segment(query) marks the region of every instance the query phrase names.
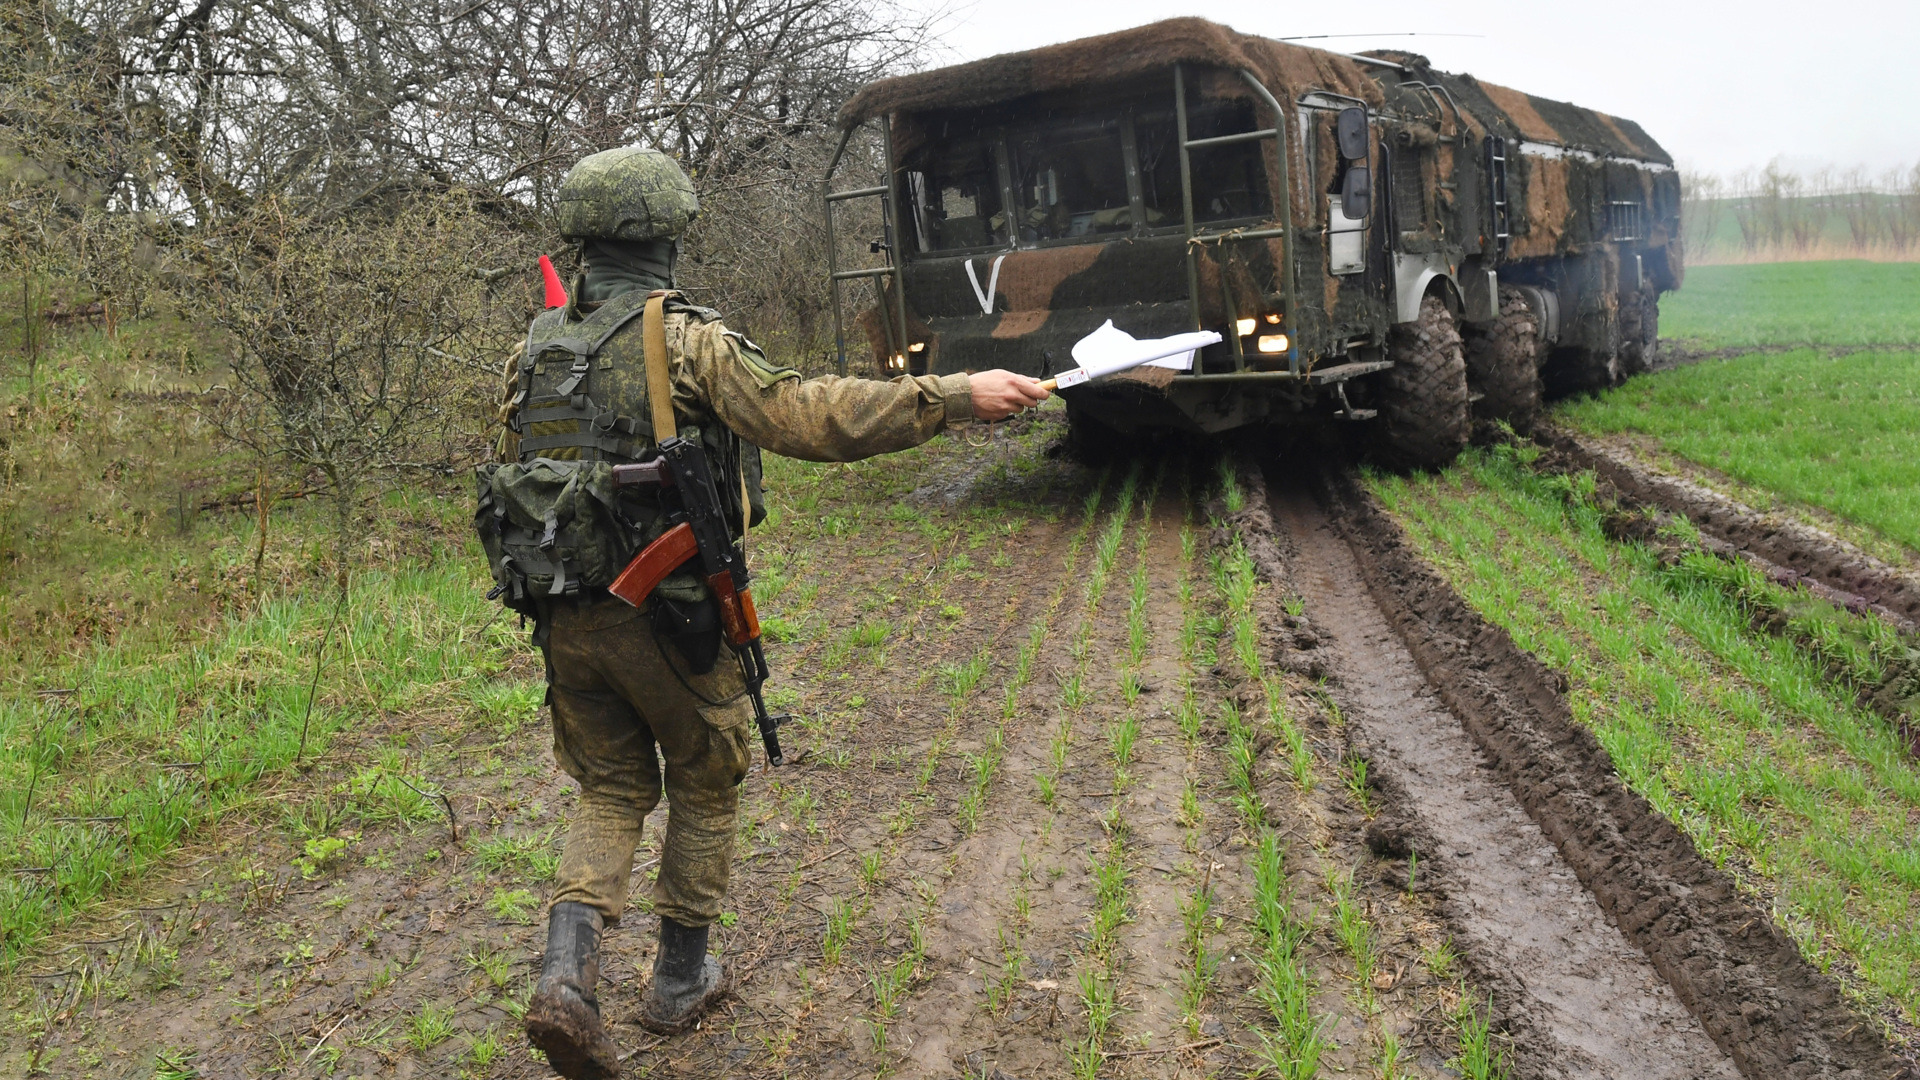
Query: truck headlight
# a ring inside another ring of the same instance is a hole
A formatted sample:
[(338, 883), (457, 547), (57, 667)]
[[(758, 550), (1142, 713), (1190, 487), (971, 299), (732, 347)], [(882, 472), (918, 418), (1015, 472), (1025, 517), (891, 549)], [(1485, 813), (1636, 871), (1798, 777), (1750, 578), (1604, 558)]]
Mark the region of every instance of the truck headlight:
[(1275, 354), (1287, 352), (1290, 344), (1288, 336), (1284, 334), (1275, 334), (1273, 335), (1262, 335), (1257, 340), (1257, 351), (1264, 354)]

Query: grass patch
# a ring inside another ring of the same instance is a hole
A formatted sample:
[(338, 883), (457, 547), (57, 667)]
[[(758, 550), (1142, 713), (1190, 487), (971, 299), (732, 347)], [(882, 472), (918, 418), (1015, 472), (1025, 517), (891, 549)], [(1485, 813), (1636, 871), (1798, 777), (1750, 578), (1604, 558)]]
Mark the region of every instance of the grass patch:
[(1913, 454), (1914, 432), (1920, 429), (1920, 365), (1912, 354), (1864, 353), (1832, 357), (1808, 350), (1700, 363), (1636, 379), (1604, 396), (1568, 403), (1560, 414), (1575, 427), (1598, 434), (1631, 433), (1651, 436), (1675, 454), (1796, 501), (1821, 508), (1876, 531), (1910, 549), (1920, 548), (1920, 457)]
[(1774, 344), (1807, 344), (1856, 345), (1920, 343), (1920, 265), (1915, 263), (1880, 263), (1848, 260), (1842, 261), (1689, 267), (1683, 288), (1661, 299), (1661, 335), (1715, 347)]
[[(332, 600), (291, 598), (267, 602), (255, 614), (231, 618), (211, 640), (166, 651), (108, 647), (40, 677), (72, 693), (0, 697), (0, 971), (13, 968), (23, 950), (116, 885), (157, 862), (190, 832), (254, 803), (257, 785), (325, 752), (337, 732), (388, 712), (459, 702), (463, 686), (483, 684), (520, 645), (476, 586), (476, 567), (449, 563), (414, 572), (361, 574), (337, 620)], [(424, 819), (434, 810), (395, 778), (406, 771), (396, 751), (383, 766), (365, 766), (345, 785), (343, 814), (365, 820)], [(328, 637), (331, 643), (309, 714), (315, 655)]]
[(1848, 985), (1871, 1001), (1892, 1003), (1910, 1022), (1920, 1018), (1920, 933), (1912, 914), (1920, 902), (1920, 867), (1911, 823), (1920, 812), (1920, 770), (1887, 722), (1859, 705), (1847, 681), (1830, 678), (1820, 657), (1796, 641), (1756, 631), (1738, 593), (1686, 566), (1664, 567), (1647, 549), (1608, 541), (1592, 506), (1566, 498), (1566, 482), (1537, 476), (1524, 466), (1522, 451), (1474, 451), (1438, 479), (1371, 478), (1372, 486), (1418, 547), (1481, 613), (1569, 680), (1572, 710), (1608, 750), (1623, 780), (1690, 836), (1701, 852), (1761, 894), (1781, 925), (1816, 966), (1853, 973)]

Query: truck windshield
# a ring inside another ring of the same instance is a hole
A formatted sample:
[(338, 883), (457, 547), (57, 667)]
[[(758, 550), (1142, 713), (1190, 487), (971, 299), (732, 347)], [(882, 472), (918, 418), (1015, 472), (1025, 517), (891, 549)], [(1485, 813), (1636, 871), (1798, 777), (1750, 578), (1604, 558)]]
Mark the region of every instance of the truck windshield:
[(1002, 207), (999, 173), (996, 162), (998, 138), (976, 136), (928, 147), (917, 169), (906, 173), (919, 251), (977, 248), (1006, 243), (1006, 222)]
[[(1267, 217), (1272, 213), (1265, 164), (1273, 153), (1271, 141), (1260, 140), (1193, 149), (1190, 154), (1196, 223)], [(1177, 223), (1182, 217), (1180, 170), (1176, 117), (1171, 107), (1153, 110), (1143, 109), (1136, 118), (1143, 200), (1150, 219), (1157, 213)], [(1189, 105), (1189, 138), (1195, 140), (1254, 130), (1256, 117), (1250, 103), (1242, 101), (1214, 101)]]
[(1133, 224), (1119, 119), (1065, 130), (1055, 129), (1025, 132), (1015, 136), (1015, 192), (1022, 205), (1019, 223), (1022, 241), (1049, 240), (1131, 230)]
[[(1017, 243), (1033, 243), (1180, 227), (1184, 215), (1176, 115), (1171, 100), (1156, 97), (1125, 107), (1053, 117), (1041, 124), (1015, 122), (1002, 130), (976, 128), (959, 137), (930, 141), (909, 156), (905, 178), (918, 251), (926, 252), (1007, 246), (1009, 221), (1002, 191), (1003, 171), (1013, 199), (1012, 225)], [(1261, 219), (1272, 215), (1266, 167), (1273, 143), (1261, 140), (1194, 149), (1190, 154), (1196, 224)], [(1257, 118), (1250, 102), (1213, 100), (1189, 104), (1189, 138), (1198, 139), (1253, 130)], [(1127, 179), (1131, 167), (1137, 176), (1137, 198)]]

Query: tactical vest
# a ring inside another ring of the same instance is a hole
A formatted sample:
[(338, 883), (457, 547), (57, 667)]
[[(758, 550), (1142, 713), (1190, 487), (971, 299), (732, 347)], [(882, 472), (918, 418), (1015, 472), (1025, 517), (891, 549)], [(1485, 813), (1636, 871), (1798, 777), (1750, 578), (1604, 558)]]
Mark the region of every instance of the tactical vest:
[[(657, 442), (650, 417), (640, 321), (649, 294), (638, 290), (612, 298), (584, 317), (573, 305), (544, 311), (531, 325), (508, 407), (506, 425), (518, 438), (517, 460), (478, 468), (476, 526), (497, 585), (491, 594), (516, 611), (533, 615), (541, 598), (576, 595), (606, 588), (635, 554), (668, 528), (666, 512), (654, 487), (613, 488), (612, 465), (651, 459)], [(697, 427), (678, 417), (681, 437), (700, 440), (706, 450), (736, 541), (747, 524), (764, 518), (759, 451), (716, 421)], [(690, 571), (671, 575), (655, 592), (680, 603), (706, 600), (706, 585)], [(666, 312), (707, 323), (718, 319), (717, 312), (687, 304), (676, 292), (667, 294)]]

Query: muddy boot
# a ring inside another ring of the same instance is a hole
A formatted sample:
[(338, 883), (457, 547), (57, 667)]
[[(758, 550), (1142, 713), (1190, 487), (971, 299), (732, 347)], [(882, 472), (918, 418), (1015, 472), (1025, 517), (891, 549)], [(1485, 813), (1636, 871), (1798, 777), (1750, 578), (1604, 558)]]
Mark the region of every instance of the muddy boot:
[(639, 1022), (642, 1027), (655, 1034), (672, 1035), (686, 1030), (706, 1009), (730, 989), (729, 979), (718, 961), (707, 955), (708, 927), (689, 928), (662, 917), (661, 935), (652, 984), (643, 1001)]
[(618, 1049), (604, 1028), (594, 991), (599, 975), (599, 936), (604, 923), (598, 910), (584, 904), (562, 901), (551, 908), (547, 945), (540, 980), (524, 1017), (529, 1042), (544, 1052), (554, 1070), (570, 1080), (609, 1080), (619, 1075)]

